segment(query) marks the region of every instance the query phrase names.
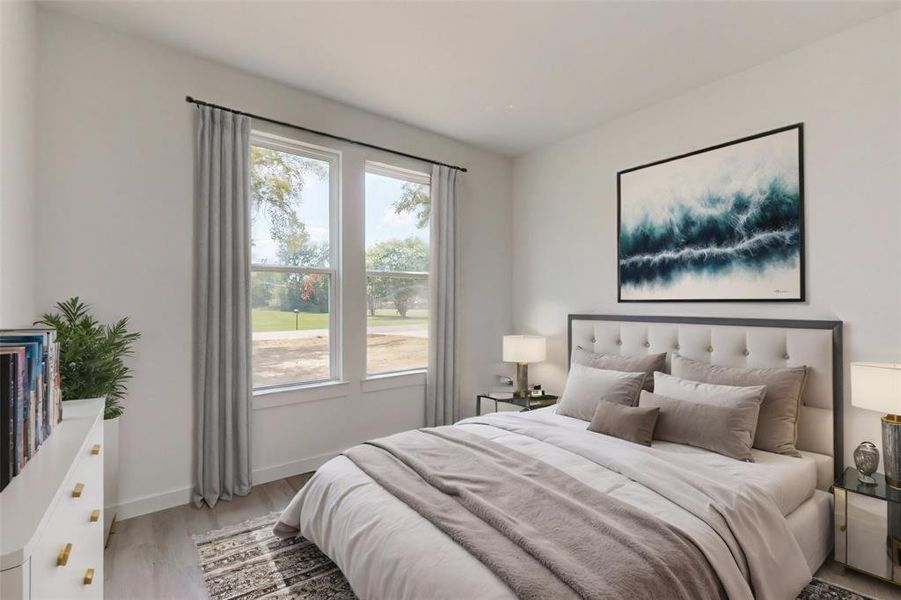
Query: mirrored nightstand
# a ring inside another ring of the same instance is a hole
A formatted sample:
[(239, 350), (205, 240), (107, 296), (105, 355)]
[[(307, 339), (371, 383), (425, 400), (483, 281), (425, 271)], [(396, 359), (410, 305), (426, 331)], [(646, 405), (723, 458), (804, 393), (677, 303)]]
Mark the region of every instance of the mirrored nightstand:
[(887, 486), (883, 473), (873, 473), (877, 485), (866, 485), (859, 482), (856, 469), (848, 467), (833, 487), (834, 499), (835, 561), (855, 570), (901, 585), (901, 490)]

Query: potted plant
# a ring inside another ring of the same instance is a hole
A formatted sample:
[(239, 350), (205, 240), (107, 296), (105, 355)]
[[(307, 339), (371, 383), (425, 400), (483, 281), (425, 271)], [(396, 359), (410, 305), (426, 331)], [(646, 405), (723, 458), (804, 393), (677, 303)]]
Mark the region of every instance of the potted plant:
[(119, 419), (123, 413), (122, 401), (127, 391), (126, 383), (132, 376), (132, 371), (125, 363), (125, 358), (131, 355), (133, 346), (142, 334), (128, 331), (128, 317), (123, 317), (111, 325), (103, 325), (92, 315), (91, 308), (77, 297), (56, 304), (57, 313), (45, 313), (36, 323), (54, 328), (60, 345), (59, 367), (63, 400), (101, 397), (105, 399), (104, 424), (104, 478), (105, 504), (110, 510), (105, 510), (104, 535), (106, 539), (115, 516), (115, 508), (118, 503), (118, 458)]

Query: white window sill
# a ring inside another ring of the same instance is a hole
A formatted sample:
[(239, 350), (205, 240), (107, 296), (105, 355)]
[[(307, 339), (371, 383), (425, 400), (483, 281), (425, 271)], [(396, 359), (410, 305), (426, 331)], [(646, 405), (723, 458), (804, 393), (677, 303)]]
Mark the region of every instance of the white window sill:
[(344, 381), (327, 381), (318, 383), (284, 386), (255, 390), (253, 394), (252, 405), (253, 410), (263, 409), (348, 396), (350, 389), (350, 382)]
[(363, 393), (387, 390), (406, 387), (421, 386), (426, 384), (427, 373), (425, 369), (406, 371), (372, 375), (361, 381), (361, 390)]

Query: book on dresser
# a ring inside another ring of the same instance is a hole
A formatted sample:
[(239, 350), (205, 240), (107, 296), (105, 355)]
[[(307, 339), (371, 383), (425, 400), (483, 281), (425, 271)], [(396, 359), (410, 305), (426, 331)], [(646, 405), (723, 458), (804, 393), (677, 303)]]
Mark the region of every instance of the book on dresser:
[(0, 492), (6, 487), (11, 479), (18, 471), (18, 458), (16, 446), (17, 435), (16, 431), (21, 422), (16, 420), (16, 406), (22, 406), (18, 391), (21, 387), (24, 376), (24, 372), (20, 365), (24, 366), (24, 350), (0, 348), (0, 383), (3, 387), (0, 397), (0, 425), (3, 429), (3, 435), (0, 439), (0, 481)]
[(28, 463), (0, 494), (0, 595), (1, 599), (103, 598), (104, 496), (103, 465), (104, 399), (66, 401), (64, 417)]
[(56, 340), (56, 331), (49, 328), (32, 328), (28, 329), (0, 330), (0, 492), (20, 472), (52, 433), (62, 416), (62, 399), (59, 366), (59, 344)]

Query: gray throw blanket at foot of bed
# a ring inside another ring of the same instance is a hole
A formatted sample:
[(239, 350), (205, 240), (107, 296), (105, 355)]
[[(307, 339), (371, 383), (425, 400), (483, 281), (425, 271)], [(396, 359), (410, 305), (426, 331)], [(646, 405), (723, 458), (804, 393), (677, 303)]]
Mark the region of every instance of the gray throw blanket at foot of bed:
[(706, 558), (690, 539), (664, 521), (585, 484), (547, 464), (454, 426), (405, 432), (352, 448), (343, 454), (379, 484), (457, 542), (487, 566), (521, 598), (661, 598), (710, 599), (722, 597), (719, 582)]

